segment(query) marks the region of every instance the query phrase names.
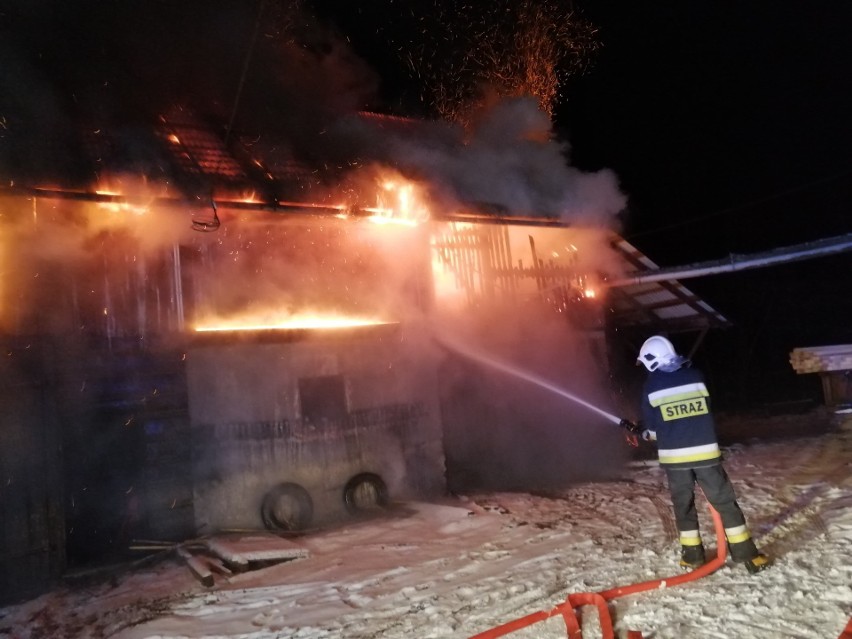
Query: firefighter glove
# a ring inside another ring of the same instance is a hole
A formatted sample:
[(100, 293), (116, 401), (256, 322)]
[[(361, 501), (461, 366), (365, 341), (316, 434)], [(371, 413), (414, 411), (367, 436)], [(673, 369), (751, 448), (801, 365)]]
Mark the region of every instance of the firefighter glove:
[(633, 434), (637, 434), (643, 431), (640, 424), (629, 420), (625, 418), (620, 421), (619, 425), (624, 428), (629, 432)]

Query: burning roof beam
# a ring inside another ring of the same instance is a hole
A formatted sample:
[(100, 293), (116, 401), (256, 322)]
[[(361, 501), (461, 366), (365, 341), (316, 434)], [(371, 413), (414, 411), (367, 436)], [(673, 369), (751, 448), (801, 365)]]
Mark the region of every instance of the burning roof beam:
[[(343, 207), (313, 203), (280, 201), (270, 202), (258, 202), (222, 199), (216, 199), (215, 204), (221, 208), (245, 210), (263, 212), (282, 212), (305, 213), (312, 215), (340, 215)], [(0, 187), (0, 195), (21, 196), (61, 199), (97, 203), (110, 203), (121, 204), (129, 202), (127, 197), (116, 194), (31, 187)], [(196, 206), (207, 206), (209, 201), (196, 201), (178, 197), (156, 197), (151, 200), (151, 205), (176, 207), (189, 205)]]
[[(156, 197), (151, 200), (150, 205), (178, 207), (190, 205), (206, 207), (213, 203), (223, 209), (279, 213), (300, 213), (315, 216), (339, 216), (343, 213), (359, 216), (368, 217), (373, 214), (363, 209), (348, 209), (341, 205), (334, 205), (306, 202), (284, 201), (251, 201), (222, 198), (200, 201), (178, 197)], [(548, 217), (532, 217), (510, 216), (506, 214), (483, 212), (454, 212), (433, 214), (431, 220), (447, 222), (464, 222), (482, 224), (502, 224), (545, 227), (566, 227), (571, 225), (562, 220)], [(50, 188), (13, 186), (0, 186), (0, 195), (52, 198), (87, 202), (123, 204), (129, 200), (123, 195), (91, 191)]]

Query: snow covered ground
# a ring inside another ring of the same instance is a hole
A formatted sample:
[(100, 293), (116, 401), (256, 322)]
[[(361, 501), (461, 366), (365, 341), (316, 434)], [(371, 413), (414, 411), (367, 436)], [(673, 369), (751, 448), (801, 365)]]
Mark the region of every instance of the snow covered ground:
[[(72, 638), (161, 639), (382, 638), (467, 637), (521, 616), (558, 605), (571, 593), (593, 592), (678, 574), (675, 532), (662, 470), (651, 462), (625, 468), (622, 481), (574, 486), (555, 495), (506, 494), (471, 495), (432, 504), (400, 504), (386, 515), (299, 539), (311, 556), (217, 580), (213, 588), (203, 588), (177, 558), (121, 574), (106, 582), (59, 590), (18, 606), (0, 609), (0, 636), (4, 639)], [(695, 582), (618, 598), (610, 606), (618, 637), (639, 629), (646, 638), (709, 639), (837, 639), (852, 614), (852, 419), (847, 419), (836, 431), (813, 437), (739, 444), (726, 449), (727, 466), (759, 546), (777, 562), (769, 571), (753, 576), (730, 562), (719, 571)], [(567, 637), (563, 621), (557, 616), (509, 636), (528, 638)], [(582, 610), (585, 638), (601, 636), (595, 611)], [(703, 504), (706, 545), (715, 547), (711, 517)]]

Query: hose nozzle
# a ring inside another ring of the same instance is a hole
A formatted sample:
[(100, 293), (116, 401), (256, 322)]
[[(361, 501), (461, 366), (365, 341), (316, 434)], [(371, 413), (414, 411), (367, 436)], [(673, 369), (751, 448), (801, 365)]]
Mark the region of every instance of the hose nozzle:
[(633, 434), (637, 434), (641, 432), (642, 428), (638, 423), (632, 421), (625, 418), (622, 418), (619, 423), (619, 426), (623, 427), (629, 432)]

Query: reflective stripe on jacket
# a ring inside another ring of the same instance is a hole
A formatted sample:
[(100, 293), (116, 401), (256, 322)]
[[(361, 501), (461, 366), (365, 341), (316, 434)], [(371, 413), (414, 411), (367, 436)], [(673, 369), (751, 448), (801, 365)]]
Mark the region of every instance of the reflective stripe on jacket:
[(643, 403), (643, 419), (645, 426), (656, 434), (660, 463), (670, 467), (690, 468), (710, 465), (720, 462), (721, 454), (717, 440), (714, 421), (710, 410), (709, 395), (703, 376), (697, 369), (683, 368), (673, 372), (655, 371), (650, 373), (645, 384)]

